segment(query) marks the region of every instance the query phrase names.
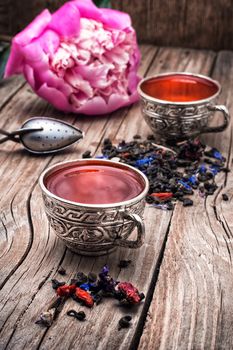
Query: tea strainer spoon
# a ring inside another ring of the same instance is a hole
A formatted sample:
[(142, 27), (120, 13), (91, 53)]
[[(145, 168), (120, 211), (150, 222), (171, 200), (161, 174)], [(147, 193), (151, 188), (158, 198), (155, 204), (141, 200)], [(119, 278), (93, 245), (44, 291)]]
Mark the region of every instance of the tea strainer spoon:
[(6, 136), (0, 139), (0, 144), (10, 140), (14, 142), (20, 143), (30, 152), (36, 154), (47, 154), (56, 152), (62, 150), (83, 138), (84, 134), (81, 130), (68, 123), (52, 118), (39, 117), (35, 117), (28, 120), (23, 124), (21, 128), (17, 130), (12, 132), (8, 132), (4, 130), (0, 129), (0, 134)]

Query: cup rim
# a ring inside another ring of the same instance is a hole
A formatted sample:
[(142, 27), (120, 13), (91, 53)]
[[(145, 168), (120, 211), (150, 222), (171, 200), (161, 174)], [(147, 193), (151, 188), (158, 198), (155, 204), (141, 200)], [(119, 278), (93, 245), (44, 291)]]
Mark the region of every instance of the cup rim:
[[(221, 90), (221, 86), (219, 82), (207, 76), (201, 74), (197, 74), (190, 72), (176, 72), (172, 71), (174, 72), (169, 72), (158, 74), (152, 75), (141, 80), (137, 86), (137, 90), (140, 96), (146, 99), (159, 104), (169, 105), (182, 106), (198, 105), (200, 104), (207, 103), (215, 98), (220, 94)], [(170, 76), (173, 75), (180, 75), (196, 77), (206, 80), (216, 85), (218, 89), (216, 93), (207, 98), (198, 100), (197, 101), (179, 102), (175, 102), (156, 98), (149, 95), (144, 92), (143, 91), (141, 87), (143, 83), (149, 80), (162, 77)]]
[[(63, 203), (72, 205), (77, 206), (81, 206), (84, 208), (91, 208), (96, 209), (111, 208), (125, 206), (132, 204), (139, 201), (147, 195), (149, 188), (149, 182), (146, 176), (139, 170), (127, 164), (115, 161), (103, 159), (90, 158), (86, 159), (78, 158), (80, 159), (71, 160), (57, 163), (51, 166), (42, 172), (39, 178), (39, 185), (43, 193), (44, 193), (48, 196), (58, 200)], [(81, 162), (86, 163), (93, 163), (93, 162), (101, 164), (102, 163), (116, 164), (120, 163), (121, 167), (133, 170), (136, 173), (143, 179), (145, 185), (143, 191), (137, 196), (126, 201), (112, 203), (106, 204), (89, 204), (71, 201), (58, 196), (51, 192), (47, 189), (44, 183), (45, 178), (50, 174), (66, 165), (70, 164), (81, 163)]]

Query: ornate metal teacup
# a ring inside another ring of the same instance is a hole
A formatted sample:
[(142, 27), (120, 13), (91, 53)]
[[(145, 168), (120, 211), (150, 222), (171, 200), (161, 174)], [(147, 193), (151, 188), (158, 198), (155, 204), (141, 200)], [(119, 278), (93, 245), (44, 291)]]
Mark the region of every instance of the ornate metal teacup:
[[(166, 141), (180, 141), (195, 137), (201, 133), (220, 132), (227, 128), (229, 121), (229, 113), (226, 107), (222, 105), (215, 105), (214, 101), (221, 91), (221, 87), (219, 83), (206, 76), (196, 74), (186, 73), (166, 73), (143, 79), (138, 86), (138, 90), (141, 100), (142, 112), (147, 123), (150, 127), (155, 135)], [(209, 126), (215, 111), (223, 112), (223, 121), (221, 125), (217, 126)]]
[[(138, 248), (143, 244), (145, 229), (142, 216), (145, 208), (145, 197), (148, 191), (149, 186), (148, 181), (144, 174), (132, 167), (122, 163), (99, 159), (81, 159), (60, 163), (52, 166), (42, 173), (39, 182), (42, 191), (46, 214), (51, 225), (58, 237), (62, 239), (68, 248), (77, 253), (84, 255), (101, 255), (112, 251), (118, 246), (133, 248)], [(137, 230), (137, 236), (135, 240), (128, 239), (135, 227)], [(104, 172), (113, 171), (113, 180), (111, 180), (111, 176), (104, 179)], [(117, 198), (125, 198), (125, 200), (117, 203)], [(100, 196), (95, 197), (96, 189)], [(78, 198), (82, 198), (81, 202), (77, 202)], [(90, 203), (88, 198), (91, 198), (92, 203)], [(107, 199), (105, 204), (105, 197), (112, 200)], [(113, 191), (121, 191), (117, 193)]]

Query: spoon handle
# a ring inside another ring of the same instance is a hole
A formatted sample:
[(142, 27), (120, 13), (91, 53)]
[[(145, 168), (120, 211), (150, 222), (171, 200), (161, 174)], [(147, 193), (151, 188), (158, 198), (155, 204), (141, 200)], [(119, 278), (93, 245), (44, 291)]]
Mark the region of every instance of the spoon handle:
[(20, 143), (20, 140), (14, 136), (8, 135), (10, 136), (6, 136), (0, 139), (0, 144), (1, 144), (9, 140), (12, 141), (17, 142), (15, 143)]
[(8, 132), (2, 129), (0, 129), (0, 134), (4, 135), (6, 136), (1, 139), (0, 140), (0, 144), (1, 144), (9, 140), (19, 143), (20, 143), (20, 139), (15, 137), (16, 136), (24, 135), (25, 134), (36, 131), (41, 131), (44, 129), (40, 127), (41, 128), (25, 128), (19, 129), (15, 131), (11, 132)]
[(2, 129), (0, 129), (0, 134), (4, 135), (6, 136), (1, 139), (0, 140), (0, 144), (1, 144), (9, 140), (19, 143), (20, 142), (18, 138), (17, 138), (9, 132), (6, 131)]

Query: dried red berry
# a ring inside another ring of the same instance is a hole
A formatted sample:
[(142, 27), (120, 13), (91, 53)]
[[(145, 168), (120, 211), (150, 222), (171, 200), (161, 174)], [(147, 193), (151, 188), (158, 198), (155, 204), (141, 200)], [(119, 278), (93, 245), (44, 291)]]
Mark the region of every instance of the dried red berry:
[(169, 198), (173, 197), (173, 193), (169, 192), (161, 192), (159, 193), (152, 193), (151, 196), (155, 197), (162, 200), (167, 199), (171, 199)]
[(90, 294), (86, 291), (78, 287), (77, 286), (75, 294), (78, 300), (83, 302), (86, 306), (91, 307), (94, 305), (94, 300)]
[(117, 285), (118, 292), (119, 291), (122, 295), (122, 299), (124, 299), (130, 304), (135, 304), (139, 303), (142, 299), (140, 294), (136, 287), (134, 287), (131, 283), (127, 282), (122, 282)]
[(76, 285), (64, 285), (58, 288), (57, 289), (57, 295), (62, 296), (60, 297), (66, 296), (70, 296), (70, 295), (75, 293), (76, 287)]

